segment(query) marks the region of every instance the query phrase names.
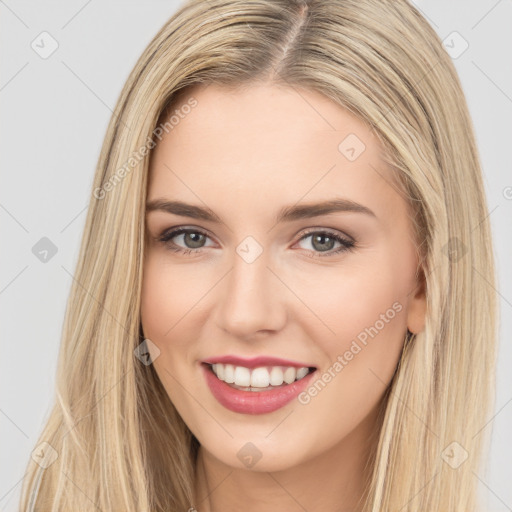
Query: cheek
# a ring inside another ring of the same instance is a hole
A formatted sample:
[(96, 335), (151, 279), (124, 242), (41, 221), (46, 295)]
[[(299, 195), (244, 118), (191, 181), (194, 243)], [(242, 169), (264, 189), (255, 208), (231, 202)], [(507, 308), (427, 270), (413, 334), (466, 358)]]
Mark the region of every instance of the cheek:
[(144, 265), (144, 273), (141, 296), (141, 318), (144, 334), (146, 337), (155, 341), (161, 340), (165, 335), (166, 331), (170, 328), (172, 319), (169, 315), (170, 310), (168, 302), (172, 302), (172, 295), (164, 292), (168, 288), (167, 283), (163, 276), (159, 279), (158, 265), (152, 257), (149, 255)]
[[(407, 326), (406, 303), (410, 276), (414, 271), (409, 261), (398, 259), (390, 250), (368, 255), (367, 261), (361, 259), (355, 264), (340, 266), (339, 272), (329, 272), (326, 279), (321, 279), (307, 289), (308, 305), (321, 317), (322, 323), (315, 316), (303, 324), (303, 328), (310, 327), (309, 335), (325, 355), (325, 362), (318, 376), (324, 382), (329, 382), (326, 392), (322, 391), (315, 400), (318, 408), (331, 411), (333, 402), (340, 404), (339, 421), (344, 422), (347, 409), (360, 421), (380, 400), (396, 369), (402, 350)], [(315, 387), (321, 390), (324, 385), (320, 381)], [(318, 392), (313, 388), (313, 394)]]
[(141, 320), (144, 336), (157, 345), (161, 353), (154, 361), (155, 368), (165, 386), (169, 389), (177, 389), (170, 374), (183, 381), (197, 358), (197, 345), (191, 341), (200, 337), (200, 329), (206, 320), (208, 312), (205, 308), (204, 296), (212, 286), (207, 279), (200, 278), (197, 273), (191, 272), (192, 266), (181, 268), (177, 265), (170, 264), (164, 251), (147, 251), (144, 269), (141, 297)]
[(180, 326), (180, 320), (186, 313), (184, 306), (190, 302), (187, 297), (193, 292), (181, 282), (179, 271), (175, 270), (171, 271), (165, 263), (162, 256), (150, 252), (144, 264), (144, 273), (141, 297), (141, 319), (144, 335), (156, 343), (162, 349), (166, 348), (170, 341), (177, 339), (176, 334)]
[(160, 353), (153, 363), (155, 369), (170, 397), (173, 387), (169, 381), (179, 368), (174, 368), (172, 363), (176, 360), (175, 355), (186, 348), (184, 340), (180, 345), (180, 341), (187, 338), (180, 335), (179, 331), (181, 326), (180, 319), (185, 314), (181, 311), (183, 307), (183, 297), (173, 291), (178, 284), (175, 280), (171, 279), (171, 275), (177, 276), (175, 273), (166, 272), (164, 266), (160, 264), (158, 258), (149, 255), (144, 265), (144, 276), (142, 284), (141, 303), (141, 319), (144, 336), (152, 341), (159, 348)]
[(321, 340), (324, 351), (332, 358), (349, 349), (353, 340), (357, 340), (362, 347), (371, 339), (388, 340), (400, 340), (406, 328), (405, 306), (403, 299), (406, 282), (404, 273), (396, 272), (390, 265), (380, 265), (374, 260), (373, 265), (341, 268), (339, 272), (330, 271), (323, 279), (318, 279), (315, 283), (304, 283), (303, 297), (307, 297), (306, 301), (309, 308), (315, 314), (308, 323), (314, 330), (311, 334), (311, 340)]
[[(186, 309), (191, 309), (185, 305), (190, 302), (187, 298), (188, 287), (183, 287), (179, 271), (174, 270), (171, 272), (163, 256), (150, 252), (144, 264), (144, 273), (141, 296), (141, 320), (144, 336), (157, 345), (160, 351), (153, 363), (154, 368), (170, 398), (181, 414), (186, 407), (186, 398), (181, 391), (182, 387), (190, 377), (187, 373), (187, 367), (183, 363), (189, 350), (189, 343), (190, 333), (187, 334)], [(180, 293), (175, 292), (180, 289)]]
[(340, 431), (347, 432), (367, 416), (379, 402), (396, 369), (401, 353), (406, 331), (406, 310), (403, 298), (403, 291), (406, 287), (405, 277), (399, 278), (389, 265), (385, 273), (376, 268), (349, 272), (330, 280), (330, 293), (311, 292), (312, 307), (321, 313), (322, 320), (335, 333), (330, 333), (316, 319), (314, 331), (311, 335), (327, 358), (325, 365), (320, 370), (317, 379), (303, 396), (301, 404), (310, 404), (315, 411), (328, 411), (329, 422), (338, 426), (325, 428), (326, 416), (320, 412), (310, 420), (326, 435), (338, 436)]

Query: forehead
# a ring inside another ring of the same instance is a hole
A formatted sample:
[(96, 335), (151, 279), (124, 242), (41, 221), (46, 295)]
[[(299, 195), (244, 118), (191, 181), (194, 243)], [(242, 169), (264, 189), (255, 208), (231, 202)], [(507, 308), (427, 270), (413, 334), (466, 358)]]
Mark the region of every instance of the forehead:
[[(148, 198), (173, 196), (185, 200), (201, 200), (226, 209), (228, 205), (218, 199), (230, 197), (229, 205), (255, 210), (275, 204), (277, 210), (282, 204), (297, 203), (303, 196), (306, 201), (321, 200), (334, 197), (345, 197), (361, 203), (371, 203), (373, 211), (385, 208), (387, 203), (398, 199), (391, 172), (381, 159), (383, 148), (368, 126), (355, 116), (323, 95), (315, 91), (271, 85), (257, 85), (236, 89), (211, 85), (198, 87), (182, 95), (169, 114), (175, 115), (173, 125), (157, 145), (152, 156)], [(196, 101), (194, 108), (183, 108), (192, 98)]]
[[(338, 145), (346, 135), (353, 134), (353, 140), (359, 139), (359, 145), (364, 144), (371, 153), (377, 154), (381, 148), (372, 132), (360, 119), (317, 91), (273, 85), (254, 84), (236, 88), (228, 88), (216, 85), (198, 86), (189, 91), (180, 93), (168, 117), (173, 116), (172, 137), (164, 137), (171, 140), (169, 146), (192, 143), (217, 147), (221, 141), (223, 148), (237, 149), (249, 155), (267, 149), (282, 151), (290, 149), (300, 150), (300, 143), (311, 145), (321, 144), (332, 147), (338, 151)], [(186, 106), (193, 99), (197, 105), (192, 109)]]

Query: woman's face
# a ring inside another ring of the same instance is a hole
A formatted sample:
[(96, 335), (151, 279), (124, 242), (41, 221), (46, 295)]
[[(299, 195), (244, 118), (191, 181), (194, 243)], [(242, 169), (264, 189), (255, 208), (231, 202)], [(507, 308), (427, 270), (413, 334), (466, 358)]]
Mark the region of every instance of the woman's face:
[[(141, 312), (143, 333), (160, 350), (153, 364), (173, 404), (207, 453), (228, 466), (274, 471), (292, 467), (357, 439), (364, 440), (373, 432), (375, 413), (397, 365), (408, 327), (413, 333), (423, 329), (425, 300), (422, 287), (415, 280), (417, 260), (407, 203), (392, 184), (390, 169), (382, 162), (379, 141), (361, 121), (319, 93), (260, 84), (236, 92), (212, 85), (194, 89), (195, 108), (182, 108), (152, 154), (148, 195), (147, 234)], [(213, 375), (211, 365), (230, 355), (214, 368), (228, 383)], [(303, 368), (316, 368), (302, 379)], [(271, 391), (260, 391), (273, 382)]]

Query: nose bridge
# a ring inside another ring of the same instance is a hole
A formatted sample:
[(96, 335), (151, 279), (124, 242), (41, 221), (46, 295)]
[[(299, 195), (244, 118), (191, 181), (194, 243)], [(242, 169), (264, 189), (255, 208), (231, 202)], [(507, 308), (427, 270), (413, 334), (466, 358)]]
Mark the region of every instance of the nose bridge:
[(257, 247), (253, 240), (248, 240), (238, 245), (232, 259), (232, 269), (226, 277), (222, 296), (217, 305), (219, 326), (236, 336), (247, 337), (261, 330), (279, 330), (286, 317), (282, 294), (282, 286), (269, 268), (271, 264), (269, 252)]

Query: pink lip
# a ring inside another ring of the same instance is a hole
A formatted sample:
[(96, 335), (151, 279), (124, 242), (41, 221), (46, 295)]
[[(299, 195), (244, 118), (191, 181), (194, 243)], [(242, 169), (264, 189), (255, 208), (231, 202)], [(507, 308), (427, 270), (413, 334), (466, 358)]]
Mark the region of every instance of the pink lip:
[(242, 366), (248, 368), (254, 368), (266, 366), (285, 366), (301, 368), (302, 367), (313, 367), (314, 365), (278, 358), (267, 356), (261, 356), (253, 358), (242, 358), (231, 355), (225, 355), (227, 356), (212, 357), (201, 362), (211, 364), (219, 363), (226, 364), (232, 364), (236, 366)]
[[(311, 372), (303, 378), (291, 384), (287, 385), (267, 391), (259, 391), (255, 392), (239, 390), (230, 386), (216, 377), (209, 365), (202, 363), (201, 367), (207, 383), (213, 395), (221, 405), (234, 412), (245, 414), (260, 414), (269, 413), (279, 409), (289, 403), (295, 398), (308, 386), (316, 371)], [(285, 365), (289, 367), (289, 362)]]

